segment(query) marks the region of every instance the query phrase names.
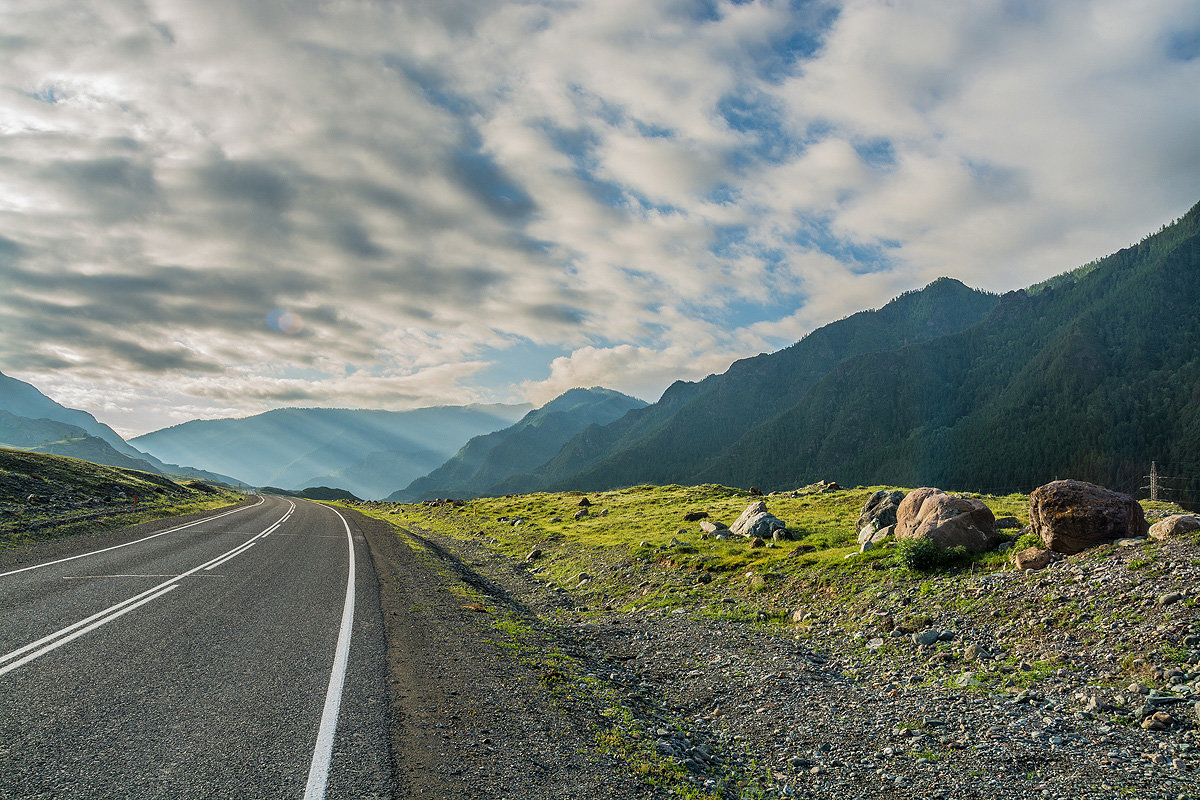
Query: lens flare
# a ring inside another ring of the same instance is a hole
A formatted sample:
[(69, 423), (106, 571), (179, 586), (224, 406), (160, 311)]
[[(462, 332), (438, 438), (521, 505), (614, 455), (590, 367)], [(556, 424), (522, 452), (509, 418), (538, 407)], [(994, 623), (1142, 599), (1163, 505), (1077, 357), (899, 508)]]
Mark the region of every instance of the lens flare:
[(303, 322), (300, 316), (296, 313), (279, 309), (275, 309), (268, 314), (266, 319), (268, 326), (277, 331), (289, 335), (295, 335), (301, 332), (303, 328)]

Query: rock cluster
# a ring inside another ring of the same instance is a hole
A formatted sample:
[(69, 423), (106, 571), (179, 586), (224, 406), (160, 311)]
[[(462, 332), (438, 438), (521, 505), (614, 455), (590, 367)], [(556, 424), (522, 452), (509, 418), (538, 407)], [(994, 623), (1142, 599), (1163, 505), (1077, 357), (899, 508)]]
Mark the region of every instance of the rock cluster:
[(746, 508), (730, 528), (731, 532), (748, 538), (777, 539), (782, 538), (786, 532), (786, 523), (770, 513), (763, 501), (757, 501)]

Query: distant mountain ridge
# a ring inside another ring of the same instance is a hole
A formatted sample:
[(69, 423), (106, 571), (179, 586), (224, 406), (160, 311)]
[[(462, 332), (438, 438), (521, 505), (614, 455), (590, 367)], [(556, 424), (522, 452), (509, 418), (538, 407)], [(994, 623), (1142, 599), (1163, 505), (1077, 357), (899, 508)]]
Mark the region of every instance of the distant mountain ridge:
[(116, 451), (133, 458), (144, 458), (145, 454), (140, 452), (130, 445), (108, 426), (98, 421), (89, 413), (63, 406), (47, 396), (30, 384), (0, 373), (0, 409), (16, 416), (33, 420), (46, 419), (71, 425), (108, 443)]
[(287, 408), (239, 419), (195, 420), (133, 438), (132, 443), (166, 460), (185, 456), (203, 468), (233, 473), (253, 486), (278, 486), (292, 491), (320, 485), (343, 489), (363, 498), (379, 498), (437, 467), (473, 436), (508, 426), (531, 408), (527, 405), (434, 406), (402, 412), (364, 409)]
[(184, 475), (217, 482), (237, 483), (228, 476), (173, 463), (166, 463), (129, 445), (114, 431), (86, 412), (61, 405), (30, 384), (0, 373), (0, 444), (36, 452), (78, 458), (100, 464), (161, 474)]
[(786, 349), (737, 361), (723, 374), (710, 376), (699, 383), (678, 382), (667, 389), (659, 402), (629, 414), (607, 426), (591, 426), (569, 441), (557, 455), (529, 474), (502, 483), (498, 488), (514, 491), (612, 488), (643, 483), (689, 483), (729, 446), (758, 425), (786, 409), (836, 365), (853, 356), (923, 341), (960, 330), (981, 320), (995, 305), (999, 297), (969, 288), (958, 281), (943, 277), (921, 290), (906, 293), (877, 310), (859, 312), (818, 329)]
[(388, 500), (407, 501), (444, 497), (471, 497), (502, 492), (497, 486), (538, 466), (557, 452), (570, 437), (589, 425), (610, 423), (634, 409), (645, 407), (644, 401), (601, 387), (579, 388), (570, 390), (541, 407), (530, 412), (510, 427), (472, 438), (451, 458), (432, 472), (388, 496)]
[(849, 485), (877, 483), (1026, 490), (1062, 474), (1134, 490), (1152, 459), (1192, 464), (1200, 447), (1200, 248), (1199, 206), (1136, 245), (1029, 288), (997, 297), (945, 278), (901, 296), (876, 311), (862, 312), (822, 327), (785, 350), (736, 362), (726, 373), (670, 387), (656, 404), (632, 411), (610, 424), (587, 427), (538, 468), (495, 485), (506, 491), (610, 489), (642, 483), (719, 483), (784, 490), (827, 477)]

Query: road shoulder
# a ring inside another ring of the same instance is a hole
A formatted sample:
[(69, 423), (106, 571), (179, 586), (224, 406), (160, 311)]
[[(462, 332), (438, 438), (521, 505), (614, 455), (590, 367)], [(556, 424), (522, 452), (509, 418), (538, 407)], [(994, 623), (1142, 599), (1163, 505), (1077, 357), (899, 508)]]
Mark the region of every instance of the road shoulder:
[(486, 551), (464, 553), (452, 542), (419, 532), (401, 531), (388, 522), (356, 514), (376, 568), (388, 647), (388, 679), (392, 711), (392, 746), (399, 797), (520, 798), (632, 798), (664, 796), (624, 763), (605, 752), (597, 737), (612, 726), (604, 714), (613, 712), (603, 694), (580, 695), (566, 675), (588, 669), (573, 644), (501, 584), (486, 576), (504, 567), (489, 562)]

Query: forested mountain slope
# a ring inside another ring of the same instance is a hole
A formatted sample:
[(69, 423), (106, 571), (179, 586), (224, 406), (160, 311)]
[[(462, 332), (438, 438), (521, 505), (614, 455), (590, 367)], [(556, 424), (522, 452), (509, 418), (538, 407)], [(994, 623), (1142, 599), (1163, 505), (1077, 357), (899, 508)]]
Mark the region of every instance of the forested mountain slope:
[(848, 484), (890, 483), (988, 489), (1027, 489), (1060, 475), (1136, 491), (1152, 460), (1193, 463), (1200, 448), (1200, 256), (1200, 209), (1197, 205), (1174, 225), (1071, 276), (1004, 296), (986, 320), (960, 333), (892, 351), (861, 356), (838, 366), (784, 413), (750, 431), (695, 478), (775, 489), (826, 477)]

